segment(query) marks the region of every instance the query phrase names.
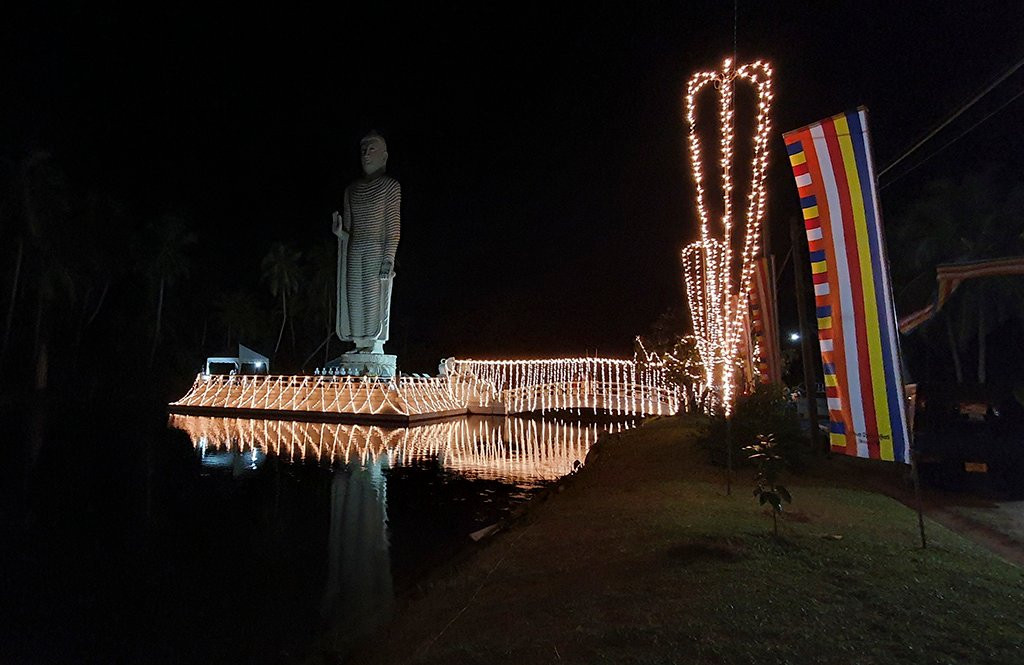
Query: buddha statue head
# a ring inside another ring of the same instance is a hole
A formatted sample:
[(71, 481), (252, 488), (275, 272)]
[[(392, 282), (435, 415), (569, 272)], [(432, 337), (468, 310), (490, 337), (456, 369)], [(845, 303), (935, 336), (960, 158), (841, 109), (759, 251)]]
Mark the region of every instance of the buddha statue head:
[(362, 168), (366, 176), (373, 176), (384, 172), (388, 156), (386, 143), (383, 137), (375, 131), (370, 131), (367, 135), (362, 138), (360, 142), (360, 151)]

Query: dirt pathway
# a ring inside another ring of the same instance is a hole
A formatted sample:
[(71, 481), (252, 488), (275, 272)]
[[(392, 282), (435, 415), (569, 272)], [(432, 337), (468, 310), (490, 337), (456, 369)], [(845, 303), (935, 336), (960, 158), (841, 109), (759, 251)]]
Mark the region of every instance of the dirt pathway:
[[(926, 487), (922, 489), (923, 508), (926, 516), (986, 548), (1013, 564), (1024, 568), (1024, 501), (988, 497), (982, 486), (961, 492), (944, 491)], [(916, 510), (917, 502), (910, 476), (909, 467), (890, 463), (848, 458), (836, 455), (825, 461), (815, 461), (812, 475), (820, 481), (833, 482), (842, 487), (848, 477), (855, 476), (859, 483), (887, 495)]]

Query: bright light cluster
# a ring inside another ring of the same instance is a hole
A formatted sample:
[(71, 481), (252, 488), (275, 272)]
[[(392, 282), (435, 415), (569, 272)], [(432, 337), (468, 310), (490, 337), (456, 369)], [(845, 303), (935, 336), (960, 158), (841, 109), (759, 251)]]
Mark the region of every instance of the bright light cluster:
[[(716, 388), (718, 402), (727, 416), (731, 414), (736, 390), (735, 371), (744, 322), (749, 310), (749, 299), (755, 259), (761, 250), (762, 223), (766, 205), (765, 174), (769, 157), (768, 142), (770, 129), (771, 87), (772, 70), (767, 62), (757, 61), (735, 68), (731, 59), (726, 59), (720, 72), (696, 72), (688, 82), (686, 98), (689, 155), (694, 177), (700, 225), (700, 240), (683, 251), (684, 277), (687, 281), (687, 296), (709, 385)], [(735, 79), (740, 79), (754, 86), (757, 96), (757, 113), (748, 201), (743, 227), (738, 228), (733, 212), (735, 125)], [(697, 95), (710, 83), (719, 91), (719, 143), (722, 198), (721, 220), (712, 220), (707, 204), (704, 186), (704, 156), (697, 128)], [(735, 276), (734, 240), (742, 237), (742, 247), (739, 274)]]
[(306, 412), (365, 415), (383, 419), (394, 419), (456, 415), (466, 412), (466, 405), (455, 398), (448, 389), (448, 382), (437, 378), (403, 377), (399, 380), (379, 380), (366, 377), (354, 377), (295, 375), (216, 375), (198, 374), (190, 392), (170, 406), (206, 409), (240, 409), (256, 411)]
[(445, 371), (453, 381), (453, 391), (464, 390), (468, 386), (478, 391), (480, 385), (492, 394), (474, 394), (482, 405), (500, 401), (508, 413), (561, 410), (573, 410), (580, 412), (584, 409), (628, 415), (676, 413), (679, 405), (678, 389), (666, 384), (664, 370), (652, 367), (639, 367), (634, 360), (583, 357), (527, 360), (448, 360), (444, 362)]
[(682, 251), (682, 264), (687, 300), (689, 304), (698, 354), (703, 368), (703, 384), (710, 387), (718, 385), (719, 366), (723, 357), (725, 324), (726, 318), (720, 301), (725, 289), (724, 279), (726, 272), (723, 267), (724, 253), (724, 244), (714, 239), (706, 241), (693, 242)]
[[(703, 363), (687, 357), (680, 358), (671, 352), (648, 351), (643, 343), (642, 337), (638, 336), (634, 339), (639, 351), (634, 355), (642, 366), (659, 370), (664, 376), (666, 383), (678, 383), (680, 390), (681, 407), (687, 412), (701, 404), (707, 392)], [(697, 338), (691, 335), (682, 337), (683, 344), (692, 344), (695, 348), (699, 345)]]
[(634, 360), (598, 358), (568, 358), (537, 360), (445, 360), (443, 377), (400, 377), (388, 380), (374, 378), (319, 375), (198, 375), (190, 392), (170, 406), (191, 409), (235, 409), (287, 412), (311, 412), (366, 416), (378, 419), (422, 419), (471, 413), (500, 415), (539, 411), (568, 410), (595, 410), (620, 415), (674, 414), (680, 409), (679, 387), (666, 384), (664, 371), (653, 367), (638, 367)]
[[(635, 340), (639, 347), (639, 354), (636, 354), (642, 364), (649, 367), (667, 370), (673, 367), (679, 370), (688, 382), (699, 383), (703, 376), (702, 366), (696, 366), (687, 359), (678, 357), (671, 352), (661, 353), (647, 350), (643, 343), (642, 338), (638, 336)], [(696, 346), (697, 341), (695, 336), (683, 336), (682, 341), (692, 343)]]

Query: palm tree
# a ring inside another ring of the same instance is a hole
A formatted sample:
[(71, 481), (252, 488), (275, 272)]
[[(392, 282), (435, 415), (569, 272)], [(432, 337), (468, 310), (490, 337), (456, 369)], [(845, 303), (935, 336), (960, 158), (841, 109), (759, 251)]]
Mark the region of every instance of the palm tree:
[(189, 275), (191, 262), (189, 248), (198, 242), (197, 235), (189, 229), (188, 225), (181, 216), (166, 212), (154, 222), (147, 223), (136, 243), (136, 257), (140, 264), (140, 268), (156, 289), (156, 302), (155, 323), (149, 361), (149, 366), (153, 364), (161, 333), (166, 289)]
[(245, 339), (245, 344), (252, 344), (250, 337), (259, 333), (264, 317), (256, 297), (250, 290), (240, 290), (220, 295), (215, 301), (214, 306), (218, 320), (225, 330), (225, 348), (231, 349), (232, 333), (240, 344)]
[(73, 343), (74, 360), (77, 365), (80, 348), (86, 331), (97, 319), (107, 300), (111, 288), (124, 274), (129, 267), (120, 259), (126, 254), (129, 219), (125, 205), (92, 189), (83, 197), (86, 202), (66, 234), (75, 249), (70, 257), (78, 293), (78, 313), (75, 318)]
[(279, 349), (285, 326), (288, 320), (288, 296), (298, 291), (299, 261), (301, 257), (300, 251), (283, 243), (275, 243), (261, 262), (263, 278), (268, 284), (272, 295), (281, 298), (282, 308), (282, 320), (274, 352), (275, 356)]
[[(48, 244), (47, 231), (55, 226), (54, 217), (65, 214), (67, 206), (65, 186), (62, 174), (52, 166), (50, 152), (37, 150), (31, 152), (18, 164), (9, 164), (3, 195), (4, 203), (0, 215), (14, 238), (15, 250), (10, 298), (6, 315), (3, 341), (0, 345), (0, 359), (4, 356), (9, 345), (18, 295), (27, 249), (40, 248)], [(37, 326), (37, 350), (39, 345)]]
[[(1022, 220), (1024, 216), (1024, 183), (1006, 181), (995, 171), (971, 174), (958, 180), (949, 178), (933, 181), (927, 185), (923, 194), (896, 219), (893, 237), (894, 255), (901, 258), (893, 264), (895, 282), (902, 285), (897, 292), (897, 301), (915, 291), (930, 292), (934, 289), (935, 267), (940, 264), (990, 259), (1019, 254), (1022, 250)], [(944, 337), (949, 347), (958, 384), (964, 377), (959, 351), (974, 340), (978, 346), (977, 381), (983, 384), (987, 377), (987, 336), (1000, 324), (1013, 319), (1024, 320), (1024, 310), (1021, 306), (1022, 283), (1018, 277), (988, 277), (969, 281), (960, 286), (935, 322), (945, 326)]]
[(978, 278), (964, 282), (950, 298), (940, 315), (944, 317), (951, 343), (964, 350), (971, 342), (977, 345), (976, 381), (980, 384), (986, 383), (988, 362), (988, 337), (1003, 324), (1013, 321), (1024, 321), (1024, 279), (1012, 276)]
[(4, 346), (8, 344), (16, 304), (18, 289), (26, 259), (29, 267), (34, 268), (36, 305), (34, 324), (33, 347), (35, 370), (35, 386), (37, 390), (46, 389), (48, 382), (50, 329), (52, 305), (60, 295), (67, 296), (69, 308), (74, 296), (74, 281), (70, 271), (68, 258), (73, 251), (63, 236), (70, 210), (68, 186), (64, 175), (54, 164), (49, 153), (35, 150), (23, 160), (18, 170), (17, 185), (21, 224), (16, 253), (12, 295), (6, 323)]
[(337, 250), (335, 244), (329, 242), (316, 245), (309, 253), (309, 262), (311, 269), (311, 280), (310, 297), (315, 310), (319, 310), (324, 322), (324, 330), (326, 334), (325, 353), (325, 365), (329, 357), (330, 340), (333, 335), (336, 325), (334, 314), (335, 300), (337, 296)]

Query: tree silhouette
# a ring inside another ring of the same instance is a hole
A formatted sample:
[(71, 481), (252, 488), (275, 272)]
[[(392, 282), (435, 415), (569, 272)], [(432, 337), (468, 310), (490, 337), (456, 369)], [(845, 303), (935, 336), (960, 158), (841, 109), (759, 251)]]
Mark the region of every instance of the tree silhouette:
[[(922, 194), (894, 219), (891, 253), (897, 304), (903, 312), (913, 309), (905, 303), (915, 301), (919, 304), (935, 290), (935, 269), (938, 264), (985, 260), (1021, 254), (1024, 225), (1024, 183), (1004, 177), (997, 169), (981, 173), (972, 173), (959, 179), (945, 178), (928, 183)], [(986, 277), (966, 281), (956, 291), (940, 313), (926, 329), (933, 330), (939, 325), (945, 327), (941, 337), (947, 342), (958, 384), (965, 380), (960, 353), (973, 341), (978, 346), (977, 381), (984, 384), (987, 377), (987, 337), (999, 325), (1011, 320), (1024, 321), (1024, 280), (1014, 277)]]
[(76, 286), (77, 304), (77, 314), (66, 322), (74, 325), (73, 350), (76, 365), (79, 356), (78, 352), (87, 329), (97, 320), (101, 311), (108, 302), (108, 295), (114, 283), (128, 276), (131, 266), (120, 260), (128, 251), (129, 221), (126, 207), (122, 203), (91, 189), (84, 197), (84, 204), (65, 233), (74, 249), (68, 257)]
[(5, 329), (4, 348), (8, 344), (13, 325), (20, 282), (27, 277), (31, 286), (35, 286), (35, 313), (33, 323), (33, 352), (36, 390), (45, 388), (48, 382), (51, 321), (51, 311), (57, 298), (65, 295), (69, 305), (74, 297), (74, 281), (70, 272), (68, 258), (73, 251), (64, 234), (70, 211), (68, 184), (62, 171), (54, 164), (50, 154), (44, 151), (32, 151), (18, 164), (15, 189), (18, 224), (16, 233), (17, 243), (13, 284)]
[(317, 312), (324, 325), (322, 334), (326, 334), (325, 355), (325, 365), (329, 358), (330, 341), (336, 327), (334, 313), (337, 290), (337, 250), (335, 244), (330, 242), (316, 244), (308, 253), (311, 276), (309, 295), (313, 311)]
[(135, 244), (136, 259), (141, 271), (155, 288), (156, 292), (155, 323), (148, 365), (152, 366), (161, 335), (166, 289), (172, 286), (181, 279), (187, 278), (190, 272), (191, 263), (189, 250), (199, 239), (181, 216), (171, 213), (165, 213), (155, 221), (147, 224)]
[(301, 257), (300, 251), (283, 243), (275, 243), (261, 262), (263, 279), (268, 285), (273, 296), (281, 298), (282, 310), (282, 320), (276, 344), (274, 350), (274, 355), (278, 353), (285, 326), (288, 320), (288, 296), (298, 291), (299, 283), (299, 261)]
[(67, 280), (60, 279), (61, 263), (57, 254), (53, 234), (68, 213), (67, 186), (63, 174), (54, 166), (49, 152), (37, 150), (29, 153), (17, 164), (7, 163), (2, 212), (3, 220), (14, 239), (15, 251), (10, 298), (6, 315), (3, 341), (0, 347), (0, 358), (4, 355), (9, 345), (26, 260), (34, 259), (35, 265), (37, 304), (35, 322), (34, 346), (37, 356), (44, 347), (42, 338), (46, 309), (55, 292), (54, 288), (58, 282), (66, 284)]
[(219, 295), (214, 302), (214, 307), (218, 321), (225, 331), (225, 348), (230, 349), (232, 345), (232, 333), (236, 334), (235, 339), (241, 344), (244, 339), (247, 344), (252, 344), (250, 337), (261, 334), (264, 314), (254, 294), (248, 290), (237, 290)]

